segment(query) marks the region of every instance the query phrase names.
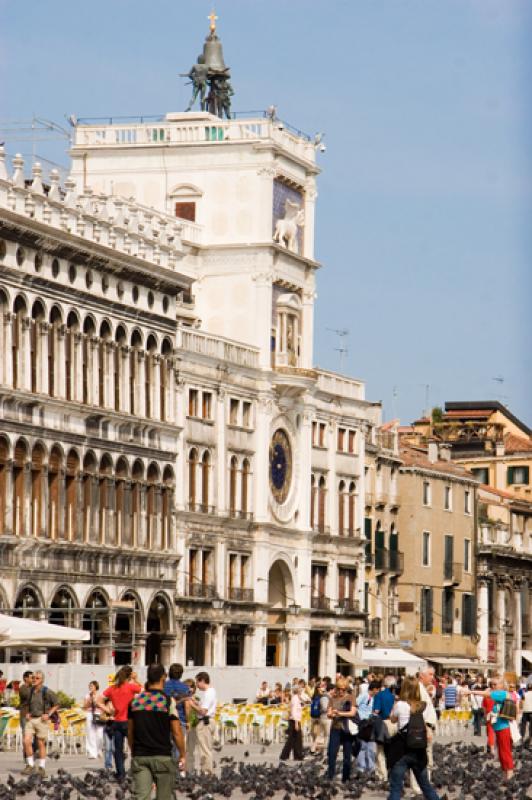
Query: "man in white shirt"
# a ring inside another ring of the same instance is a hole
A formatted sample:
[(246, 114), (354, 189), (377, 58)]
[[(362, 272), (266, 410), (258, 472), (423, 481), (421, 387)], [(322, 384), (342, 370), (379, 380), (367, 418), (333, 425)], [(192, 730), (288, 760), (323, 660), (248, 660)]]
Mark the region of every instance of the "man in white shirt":
[(197, 713), (199, 718), (196, 733), (197, 743), (200, 753), (200, 771), (204, 773), (212, 773), (214, 768), (213, 759), (213, 739), (214, 721), (217, 705), (217, 698), (215, 690), (210, 685), (210, 678), (208, 672), (201, 672), (196, 675), (196, 680), (198, 703)]
[[(435, 671), (433, 667), (427, 667), (418, 673), (421, 701), (425, 703), (425, 709), (423, 715), (427, 728), (427, 769), (430, 779), (433, 766), (433, 739), (437, 723), (437, 716), (433, 701), (435, 693), (434, 679)], [(413, 772), (411, 772), (411, 787), (414, 795), (423, 795), (414, 776)]]

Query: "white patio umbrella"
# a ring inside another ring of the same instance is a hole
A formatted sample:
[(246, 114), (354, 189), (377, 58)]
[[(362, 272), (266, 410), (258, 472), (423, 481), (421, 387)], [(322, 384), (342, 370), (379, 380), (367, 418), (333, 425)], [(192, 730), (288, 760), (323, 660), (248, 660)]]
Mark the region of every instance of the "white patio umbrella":
[(0, 614), (0, 647), (21, 647), (27, 649), (34, 647), (42, 647), (58, 645), (62, 642), (75, 642), (86, 641), (90, 639), (90, 633), (80, 629), (39, 621)]

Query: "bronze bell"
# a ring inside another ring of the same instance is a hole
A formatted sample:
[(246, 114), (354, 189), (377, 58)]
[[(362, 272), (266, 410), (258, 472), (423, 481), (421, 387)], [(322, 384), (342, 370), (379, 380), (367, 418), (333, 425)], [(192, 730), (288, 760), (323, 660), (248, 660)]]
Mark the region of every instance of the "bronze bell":
[(224, 72), (228, 69), (224, 62), (222, 44), (219, 38), (215, 35), (211, 35), (205, 40), (203, 52), (205, 63), (212, 72)]

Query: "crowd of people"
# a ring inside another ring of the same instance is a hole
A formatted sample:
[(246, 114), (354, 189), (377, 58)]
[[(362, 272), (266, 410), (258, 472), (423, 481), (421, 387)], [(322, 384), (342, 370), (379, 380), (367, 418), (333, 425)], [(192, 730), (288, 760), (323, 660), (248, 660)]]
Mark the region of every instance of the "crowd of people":
[[(439, 800), (439, 796), (431, 782), (434, 737), (439, 725), (450, 712), (466, 711), (472, 719), (473, 734), (480, 737), (485, 724), (487, 757), (497, 754), (505, 780), (512, 780), (514, 766), (511, 748), (521, 737), (527, 746), (532, 746), (532, 677), (507, 686), (502, 677), (490, 678), (456, 674), (437, 679), (433, 668), (427, 667), (414, 677), (370, 674), (363, 678), (337, 676), (310, 680), (296, 679), (286, 684), (261, 682), (254, 699), (257, 704), (287, 706), (287, 735), (279, 757), (284, 763), (292, 756), (296, 762), (321, 753), (327, 756), (327, 778), (332, 781), (336, 778), (338, 755), (342, 753), (341, 780), (345, 785), (351, 780), (353, 767), (359, 773), (374, 774), (381, 782), (388, 782), (388, 800), (399, 800), (408, 773), (413, 794)], [(120, 667), (110, 686), (101, 691), (97, 681), (90, 682), (83, 704), (87, 717), (86, 753), (91, 760), (103, 756), (105, 770), (115, 769), (115, 778), (122, 783), (126, 777), (124, 745), (127, 738), (131, 757), (131, 775), (137, 800), (148, 800), (155, 783), (159, 800), (171, 797), (178, 773), (212, 775), (217, 697), (207, 672), (201, 671), (192, 679), (182, 680), (183, 666), (173, 663), (167, 672), (161, 664), (148, 666), (146, 683), (142, 687), (132, 666)], [(26, 671), (18, 688), (20, 721), (24, 743), (25, 775), (45, 776), (46, 744), (50, 725), (59, 710), (57, 695), (46, 686), (42, 671)], [(311, 736), (310, 753), (306, 754), (303, 745), (303, 706), (309, 705)]]
[[(296, 760), (304, 760), (301, 723), (303, 706), (309, 703), (312, 722), (312, 752), (327, 749), (328, 777), (334, 780), (339, 750), (342, 751), (342, 782), (350, 781), (353, 762), (359, 772), (375, 772), (380, 780), (389, 784), (389, 800), (400, 799), (406, 774), (411, 773), (410, 783), (413, 794), (436, 800), (439, 796), (429, 781), (433, 764), (433, 741), (440, 720), (451, 712), (464, 711), (467, 719), (472, 716), (474, 735), (482, 736), (482, 722), (486, 725), (487, 755), (495, 755), (495, 746), (505, 780), (512, 780), (514, 766), (512, 752), (513, 743), (526, 739), (529, 746), (532, 741), (532, 675), (517, 686), (513, 684), (506, 686), (504, 679), (498, 676), (488, 681), (482, 676), (447, 675), (437, 680), (433, 667), (427, 667), (415, 677), (371, 674), (363, 679), (345, 678), (338, 674), (334, 682), (328, 677), (308, 682), (296, 679), (283, 690), (285, 697), (290, 694), (288, 734), (280, 758), (283, 762), (292, 756)], [(273, 702), (264, 681), (257, 693), (257, 702)]]

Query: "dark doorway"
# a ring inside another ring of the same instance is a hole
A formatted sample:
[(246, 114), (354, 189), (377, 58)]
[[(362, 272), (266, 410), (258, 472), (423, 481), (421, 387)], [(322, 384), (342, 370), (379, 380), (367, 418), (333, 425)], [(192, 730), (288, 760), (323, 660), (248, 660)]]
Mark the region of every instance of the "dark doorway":
[(232, 626), (227, 629), (226, 650), (226, 662), (227, 666), (239, 666), (243, 665), (244, 653), (244, 628), (241, 626)]
[(205, 636), (207, 623), (191, 623), (187, 631), (186, 644), (186, 661), (187, 665), (200, 666), (204, 665), (205, 661)]
[(161, 635), (157, 632), (152, 632), (148, 634), (146, 641), (146, 664), (148, 665), (158, 663), (161, 661)]
[(324, 677), (319, 674), (320, 651), (322, 631), (311, 631), (309, 641), (309, 677)]

